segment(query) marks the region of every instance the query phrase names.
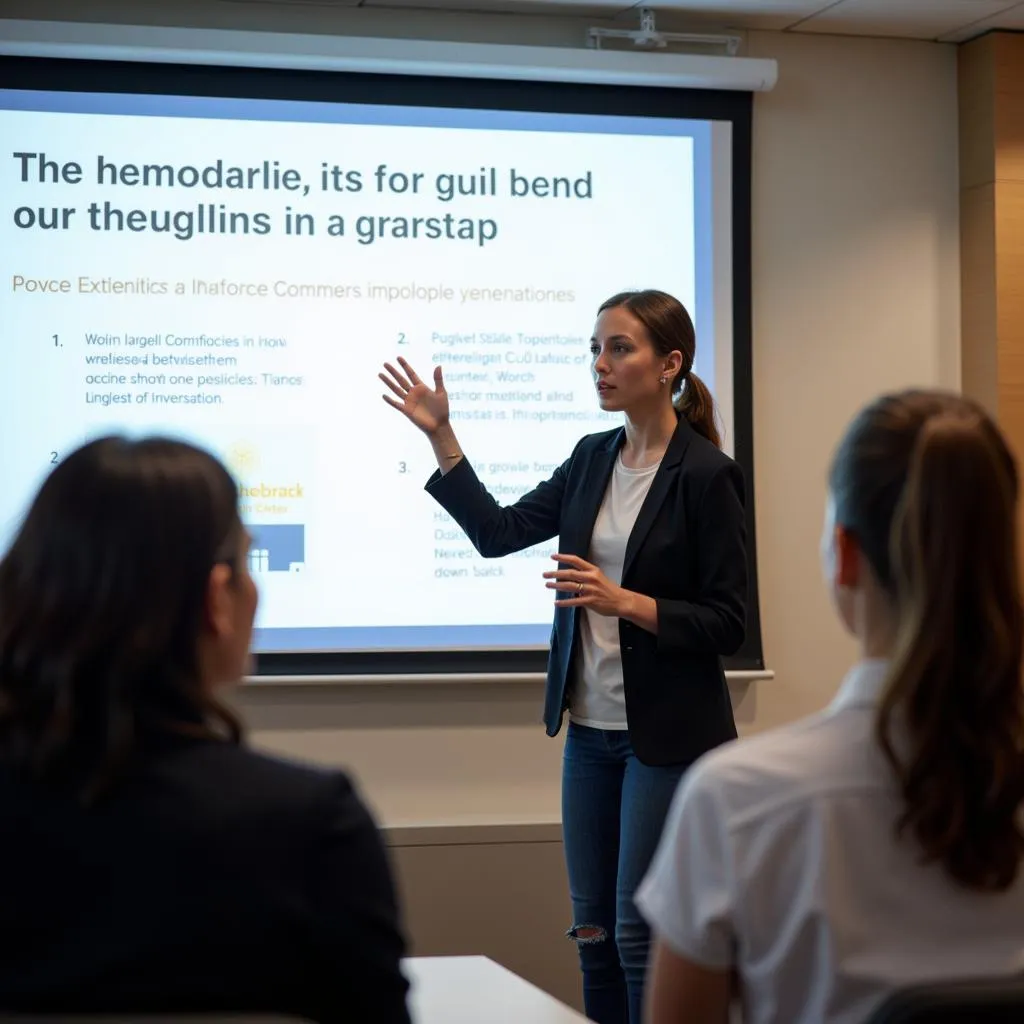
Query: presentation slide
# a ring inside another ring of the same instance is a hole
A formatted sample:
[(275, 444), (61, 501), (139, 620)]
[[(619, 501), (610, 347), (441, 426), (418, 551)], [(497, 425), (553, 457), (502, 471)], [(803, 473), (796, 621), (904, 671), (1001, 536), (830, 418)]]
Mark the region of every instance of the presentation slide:
[(0, 546), (6, 549), (35, 489), (64, 454), (91, 437), (112, 432), (173, 435), (200, 444), (221, 457), (240, 483), (242, 516), (253, 536), (251, 567), (262, 589), (255, 649), (262, 652), (501, 649), (544, 646), (549, 636), (553, 596), (542, 579), (556, 540), (500, 560), (483, 560), (422, 487), (435, 466), (426, 438), (381, 400), (380, 365), (401, 355), (425, 378), (442, 364), (457, 433), (480, 478), (505, 505), (551, 474), (582, 435), (616, 426), (622, 419), (598, 410), (588, 348), (598, 304), (622, 289), (656, 287), (677, 295), (692, 312), (699, 332), (696, 371), (720, 398), (728, 448), (732, 433), (730, 126), (729, 122), (264, 100), (0, 90), (3, 289), (4, 365), (0, 388), (5, 488), (0, 495)]

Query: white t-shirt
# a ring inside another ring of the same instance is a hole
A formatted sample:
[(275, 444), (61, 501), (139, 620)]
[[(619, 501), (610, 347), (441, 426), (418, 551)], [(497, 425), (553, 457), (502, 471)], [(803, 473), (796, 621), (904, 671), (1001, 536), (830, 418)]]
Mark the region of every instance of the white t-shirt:
[(685, 776), (666, 824), (660, 848), (634, 900), (657, 934), (679, 955), (712, 969), (736, 968), (743, 998), (744, 1024), (862, 1024), (889, 993), (915, 984), (1024, 973), (1024, 877), (1008, 892), (993, 895), (971, 892), (953, 883), (938, 865), (922, 865), (911, 833), (897, 841), (893, 828), (901, 807), (895, 780), (873, 737), (874, 712), (888, 666), (882, 661), (867, 661), (852, 669), (828, 711), (790, 726), (726, 745), (707, 755)]
[[(580, 623), (580, 650), (576, 662), (576, 676), (570, 697), (569, 712), (571, 721), (593, 728), (623, 730), (627, 729), (619, 635), (619, 618), (601, 615), (583, 607)], [(660, 463), (641, 468), (629, 468), (622, 464), (621, 448), (594, 525), (588, 560), (599, 568), (610, 581), (617, 585), (621, 584), (626, 544)]]

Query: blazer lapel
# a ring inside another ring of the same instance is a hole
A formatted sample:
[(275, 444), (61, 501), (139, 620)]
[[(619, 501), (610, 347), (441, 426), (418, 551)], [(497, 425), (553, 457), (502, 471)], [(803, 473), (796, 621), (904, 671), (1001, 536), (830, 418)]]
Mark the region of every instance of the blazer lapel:
[(625, 439), (624, 428), (613, 433), (605, 444), (595, 452), (587, 469), (584, 485), (578, 492), (575, 499), (576, 505), (574, 519), (576, 526), (571, 550), (565, 553), (577, 554), (585, 560), (588, 556), (593, 530), (600, 507), (606, 492), (619, 450)]
[(626, 545), (622, 575), (622, 580), (626, 579), (632, 565), (665, 499), (678, 479), (679, 469), (692, 435), (692, 426), (681, 416), (679, 422), (640, 510)]

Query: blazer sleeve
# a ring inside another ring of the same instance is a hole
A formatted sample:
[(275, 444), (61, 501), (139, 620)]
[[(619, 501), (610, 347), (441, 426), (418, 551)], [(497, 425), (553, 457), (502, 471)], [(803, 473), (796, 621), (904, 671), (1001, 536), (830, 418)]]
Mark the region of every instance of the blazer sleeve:
[(391, 871), (376, 824), (345, 774), (332, 774), (325, 799), (318, 802), (315, 814), (319, 824), (310, 873), (311, 904), (315, 922), (313, 955), (315, 959), (316, 991), (310, 993), (316, 1018), (322, 1021), (347, 1020), (372, 1021), (376, 1024), (411, 1024), (406, 1001), (409, 985), (400, 968), (406, 947)]
[(730, 460), (715, 471), (703, 491), (693, 528), (696, 532), (698, 597), (693, 601), (656, 598), (658, 617), (658, 648), (665, 650), (684, 650), (722, 655), (733, 654), (742, 644), (745, 636), (748, 577), (746, 546), (745, 492), (742, 472), (737, 464)]
[(445, 475), (436, 470), (424, 488), (456, 521), (479, 553), (486, 558), (498, 557), (527, 548), (556, 536), (559, 532), (562, 506), (569, 469), (581, 442), (577, 445), (569, 459), (556, 469), (553, 475), (509, 506), (502, 507), (480, 481), (468, 460), (464, 457)]

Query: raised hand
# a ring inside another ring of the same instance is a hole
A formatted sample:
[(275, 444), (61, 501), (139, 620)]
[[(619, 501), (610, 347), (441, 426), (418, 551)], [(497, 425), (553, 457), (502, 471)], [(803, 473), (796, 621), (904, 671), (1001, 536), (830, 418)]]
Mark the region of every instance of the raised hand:
[(399, 356), (398, 361), (402, 372), (389, 363), (384, 364), (386, 372), (379, 373), (379, 377), (395, 396), (382, 395), (384, 401), (402, 413), (425, 434), (432, 435), (449, 423), (449, 408), (448, 397), (444, 386), (441, 367), (435, 365), (433, 377), (434, 388), (423, 383), (406, 360)]

